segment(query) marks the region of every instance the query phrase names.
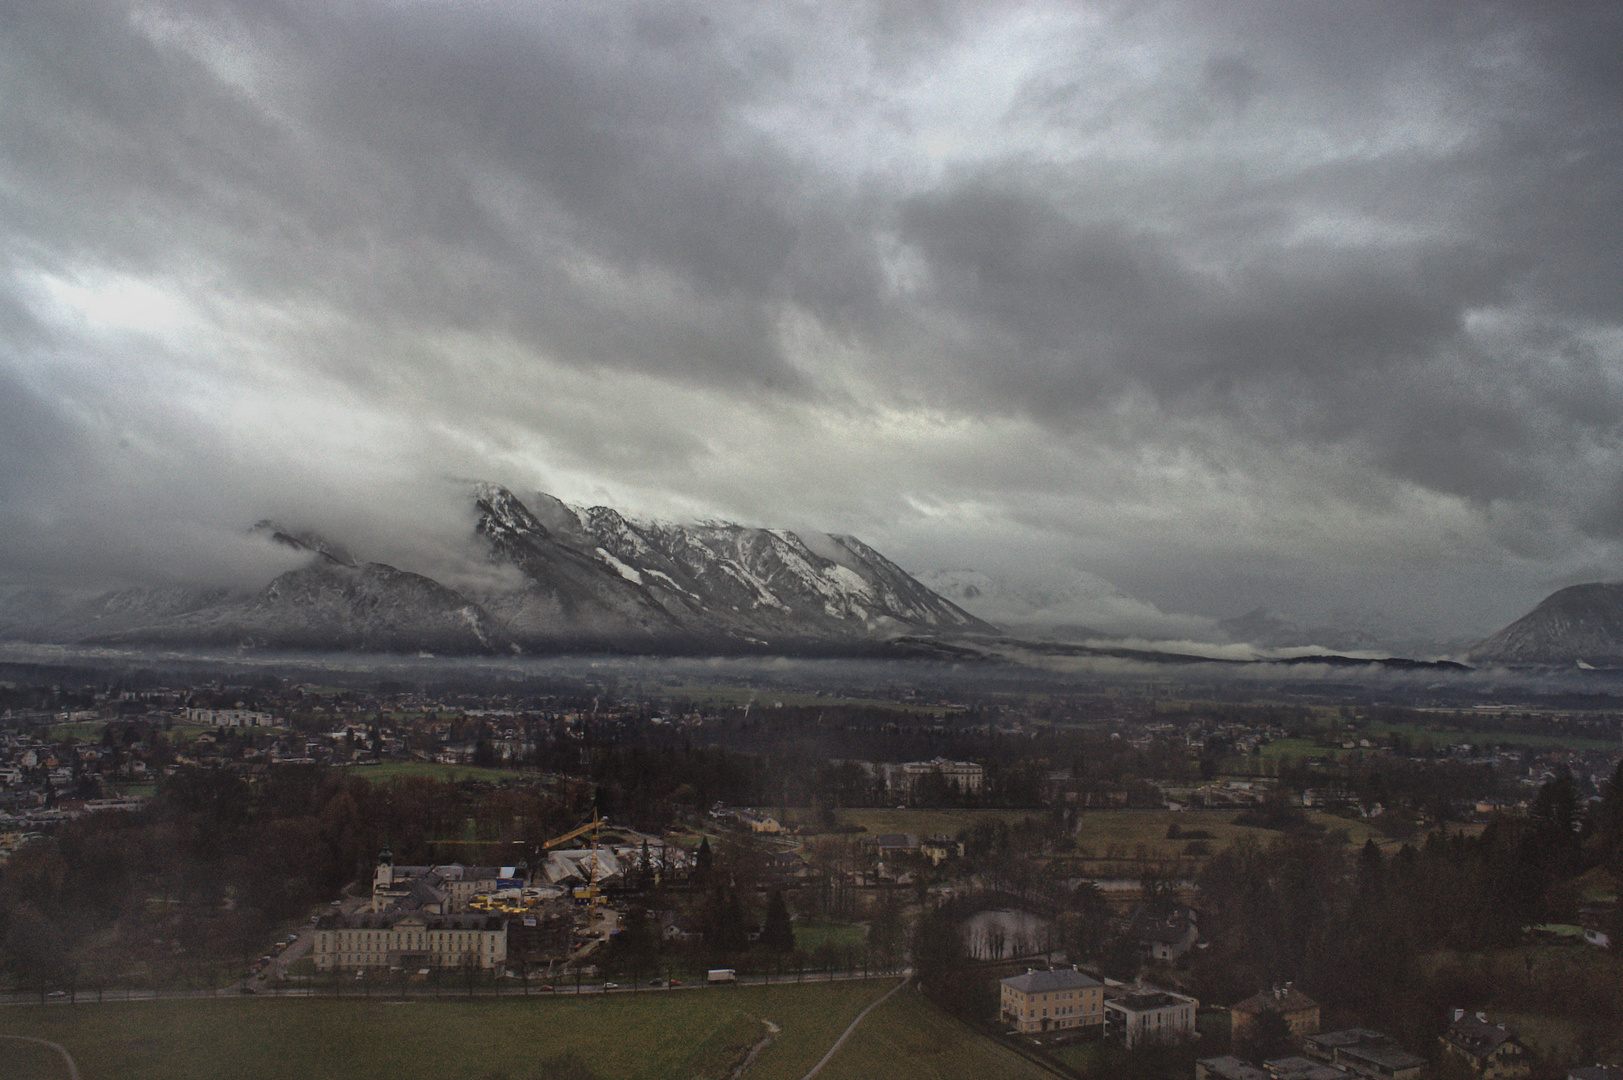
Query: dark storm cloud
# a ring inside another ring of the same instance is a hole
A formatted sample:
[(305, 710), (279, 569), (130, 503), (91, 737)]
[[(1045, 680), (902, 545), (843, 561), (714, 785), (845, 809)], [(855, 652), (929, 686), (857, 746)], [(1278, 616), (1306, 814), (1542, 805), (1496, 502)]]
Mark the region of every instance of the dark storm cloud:
[[(12, 136), (35, 183), (62, 185), (31, 230), (44, 239), (110, 247), (113, 257), (150, 262), (180, 260), (194, 244), (199, 258), (226, 258), (251, 288), (273, 296), (315, 293), (376, 317), (508, 329), (571, 361), (626, 364), (678, 377), (751, 379), (792, 388), (799, 380), (774, 352), (768, 314), (752, 303), (778, 290), (799, 225), (786, 210), (795, 184), (792, 170), (722, 146), (716, 121), (727, 87), (680, 37), (623, 33), (562, 9), (528, 23), (496, 9), (424, 5), (414, 10), (313, 4), (256, 10), (222, 24), (234, 33), (254, 32), (274, 73), (263, 92), (272, 109), (256, 110), (241, 92), (220, 84), (198, 59), (145, 39), (122, 11), (101, 5), (69, 6), (64, 20), (35, 8), (12, 41), (36, 83), (34, 107), (12, 121)], [(662, 309), (643, 300), (615, 305), (570, 278), (563, 265), (578, 251), (627, 276), (664, 269), (678, 274), (683, 295)], [(50, 127), (74, 117), (76, 138), (53, 139)], [(280, 109), (314, 138), (277, 123)], [(111, 221), (105, 197), (133, 220)], [(502, 195), (519, 221), (500, 218)]]
[[(1623, 75), (1614, 7), (1347, 3), (1176, 5), (856, 3), (807, 12), (744, 4), (184, 2), (121, 4), (10, 4), (0, 42), (3, 254), (0, 313), (13, 477), (0, 483), (8, 529), (119, 506), (133, 532), (297, 510), (301, 490), (330, 515), (359, 487), (385, 508), (343, 527), (387, 541), (445, 475), (488, 475), (683, 508), (861, 529), (919, 559), (1020, 548), (1159, 586), (1158, 602), (1212, 611), (1301, 598), (1329, 566), (1451, 560), (1532, 583), (1618, 559), (1623, 530)], [(131, 481), (156, 489), (160, 515), (107, 495)], [(213, 510), (182, 495), (214, 484), (240, 493)], [(1150, 525), (1167, 557), (1141, 556)]]

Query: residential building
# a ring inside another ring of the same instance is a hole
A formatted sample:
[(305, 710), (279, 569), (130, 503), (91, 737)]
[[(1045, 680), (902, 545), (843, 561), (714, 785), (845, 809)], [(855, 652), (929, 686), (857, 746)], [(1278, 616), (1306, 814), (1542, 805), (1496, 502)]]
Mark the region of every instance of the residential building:
[(1304, 1054), (1311, 1059), (1325, 1063), (1339, 1065), (1373, 1080), (1414, 1080), (1427, 1063), (1426, 1059), (1402, 1050), (1390, 1036), (1368, 1029), (1355, 1028), (1332, 1032), (1325, 1032), (1307, 1036), (1304, 1041)]
[(771, 816), (757, 811), (741, 810), (736, 813), (736, 819), (741, 823), (747, 826), (752, 832), (773, 835), (777, 835), (783, 831), (781, 824)]
[(1053, 970), (1029, 970), (1025, 974), (1002, 979), (1000, 983), (1000, 1017), (1022, 1034), (1075, 1028), (1096, 1027), (1104, 1022), (1102, 983), (1073, 968)]
[(927, 837), (919, 846), (920, 854), (929, 860), (933, 866), (938, 866), (946, 860), (963, 856), (964, 850), (964, 842), (942, 835)]
[(862, 842), (864, 846), (872, 849), (881, 857), (909, 854), (919, 851), (921, 846), (917, 835), (910, 833), (887, 833), (863, 838)]
[(1168, 991), (1148, 989), (1136, 989), (1104, 1003), (1106, 1035), (1130, 1049), (1146, 1041), (1177, 1042), (1193, 1039), (1196, 1035), (1196, 1012), (1199, 1004), (1196, 999)]
[(1286, 1022), (1293, 1041), (1318, 1032), (1320, 1024), (1320, 1006), (1289, 984), (1253, 995), (1231, 1007), (1231, 1035), (1237, 1041), (1254, 1035), (1257, 1025), (1264, 1014), (1271, 1012), (1280, 1014)]
[(1527, 1076), (1531, 1072), (1532, 1062), (1525, 1046), (1506, 1025), (1489, 1023), (1483, 1013), (1470, 1014), (1456, 1008), (1451, 1024), (1439, 1038), (1444, 1051), (1468, 1065), (1474, 1074), (1484, 1080), (1499, 1080), (1503, 1078)]
[(1189, 951), (1198, 939), (1198, 930), (1195, 923), (1195, 914), (1190, 908), (1179, 905), (1166, 912), (1155, 912), (1141, 905), (1133, 914), (1128, 934), (1151, 959), (1164, 963), (1174, 963)]
[(1104, 1022), (1105, 985), (1073, 968), (1062, 968), (1056, 971), (1030, 971), (1005, 978), (998, 986), (998, 1013), (1003, 1021), (1024, 1035), (1038, 1031), (1065, 1030), (1069, 1028), (1096, 1028)]

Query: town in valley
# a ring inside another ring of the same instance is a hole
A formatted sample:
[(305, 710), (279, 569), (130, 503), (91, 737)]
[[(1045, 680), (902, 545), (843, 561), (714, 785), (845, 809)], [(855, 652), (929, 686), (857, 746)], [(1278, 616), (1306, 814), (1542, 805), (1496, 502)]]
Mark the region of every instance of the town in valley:
[(1493, 691), (1400, 681), (1225, 683), (1168, 677), (1069, 679), (927, 665), (808, 664), (791, 676), (608, 660), (490, 673), (447, 664), (389, 670), (17, 662), (0, 674), (0, 989), (11, 1002), (80, 1003), (132, 996), (590, 996), (910, 974), (931, 1004), (1059, 1075), (1291, 1080), (1543, 1077), (1615, 1080), (1623, 1049), (1617, 890), (1623, 865), (1623, 696), (1510, 686)]

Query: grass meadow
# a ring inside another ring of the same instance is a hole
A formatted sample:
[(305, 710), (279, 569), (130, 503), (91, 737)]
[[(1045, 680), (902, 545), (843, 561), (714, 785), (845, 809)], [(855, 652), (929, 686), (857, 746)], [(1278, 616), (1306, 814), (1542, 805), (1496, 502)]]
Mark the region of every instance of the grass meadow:
[[(790, 1080), (804, 1075), (862, 1009), (896, 984), (894, 979), (809, 984), (695, 989), (672, 992), (462, 1001), (291, 999), (205, 1000), (10, 1007), (0, 1012), (0, 1034), (30, 1035), (61, 1043), (73, 1055), (84, 1080), (202, 1080), (246, 1074), (262, 1080), (308, 1080), (315, 1077), (349, 1080), (531, 1080), (554, 1058), (572, 1053), (601, 1080), (691, 1080), (725, 1076), (772, 1021), (783, 1030), (750, 1066), (750, 1080)], [(12, 1080), (64, 1077), (61, 1060), (35, 1044), (0, 1039), (0, 1075)], [(889, 1067), (888, 1080), (904, 1080), (913, 1074)], [(922, 1072), (918, 1076), (986, 1074)]]
[(536, 780), (537, 773), (511, 769), (487, 768), (468, 765), (451, 765), (422, 761), (385, 761), (375, 765), (357, 766), (353, 765), (341, 767), (347, 774), (354, 775), (374, 783), (383, 783), (393, 779), (416, 776), (451, 783), (467, 780), (495, 783), (526, 778)]
[(875, 1009), (819, 1075), (819, 1080), (868, 1080), (877, 1076), (890, 1080), (957, 1080), (961, 1078), (997, 1077), (1001, 1080), (1045, 1080), (1050, 1074), (935, 1008), (911, 985)]
[[(1186, 836), (1170, 840), (1166, 835), (1170, 825), (1177, 825), (1180, 833), (1203, 832), (1212, 834), (1206, 842), (1212, 852), (1219, 851), (1241, 837), (1249, 835), (1264, 845), (1280, 834), (1264, 828), (1233, 824), (1241, 808), (1227, 808), (1220, 810), (1087, 810), (1079, 816), (1074, 837), (1079, 851), (1098, 859), (1138, 859), (1140, 844), (1144, 849), (1143, 859), (1168, 860), (1183, 856), (1190, 841)], [(843, 820), (863, 826), (867, 831), (855, 837), (887, 833), (914, 833), (922, 837), (939, 834), (955, 837), (978, 821), (1003, 819), (1012, 825), (1023, 818), (1045, 816), (1046, 810), (1002, 810), (852, 809), (840, 811)], [(1352, 844), (1361, 845), (1371, 836), (1381, 844), (1388, 841), (1368, 823), (1310, 810), (1308, 820), (1332, 830), (1345, 829)], [(790, 810), (790, 821), (811, 821), (815, 815), (811, 810)]]

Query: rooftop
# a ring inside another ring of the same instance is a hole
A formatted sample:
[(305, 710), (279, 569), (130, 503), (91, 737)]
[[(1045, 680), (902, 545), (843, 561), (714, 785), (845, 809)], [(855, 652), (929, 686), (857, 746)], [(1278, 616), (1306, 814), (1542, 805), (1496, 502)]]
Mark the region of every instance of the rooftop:
[(1260, 992), (1232, 1006), (1232, 1011), (1251, 1014), (1260, 1014), (1265, 1011), (1292, 1012), (1319, 1007), (1318, 1003), (1292, 987), (1288, 985)]
[(1240, 1059), (1230, 1055), (1201, 1059), (1196, 1063), (1210, 1075), (1219, 1077), (1223, 1080), (1272, 1080), (1266, 1072)]
[(1001, 984), (1026, 994), (1099, 987), (1103, 984), (1076, 969), (1058, 969), (1054, 970), (1029, 971), (1025, 974), (1002, 979)]

